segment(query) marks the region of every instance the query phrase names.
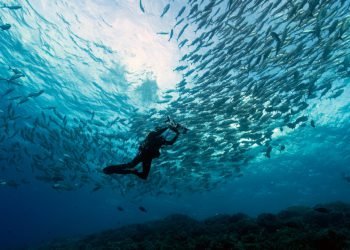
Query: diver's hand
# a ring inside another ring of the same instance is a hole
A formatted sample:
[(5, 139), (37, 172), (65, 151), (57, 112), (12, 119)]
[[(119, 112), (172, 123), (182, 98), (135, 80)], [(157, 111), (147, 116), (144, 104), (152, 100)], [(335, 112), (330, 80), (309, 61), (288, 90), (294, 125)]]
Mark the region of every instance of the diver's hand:
[(175, 128), (179, 125), (173, 121), (170, 121), (169, 123), (169, 127), (170, 126)]
[(169, 124), (169, 129), (170, 129), (176, 133), (179, 134), (179, 132), (178, 127), (179, 129), (179, 124)]
[(171, 120), (170, 116), (167, 116), (166, 124), (167, 122), (168, 124), (168, 125), (172, 127), (175, 127), (179, 124), (177, 123), (172, 119)]

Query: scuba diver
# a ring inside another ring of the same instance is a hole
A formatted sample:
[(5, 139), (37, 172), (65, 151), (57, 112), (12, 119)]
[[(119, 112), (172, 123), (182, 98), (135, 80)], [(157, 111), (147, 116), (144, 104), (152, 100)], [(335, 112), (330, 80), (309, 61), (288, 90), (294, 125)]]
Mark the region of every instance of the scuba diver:
[[(177, 139), (180, 133), (180, 129), (185, 134), (188, 130), (187, 128), (177, 123), (168, 116), (167, 119), (168, 126), (164, 127), (158, 127), (153, 131), (148, 134), (146, 138), (139, 147), (138, 152), (134, 159), (130, 162), (125, 164), (114, 165), (108, 166), (103, 169), (103, 172), (108, 175), (115, 174), (133, 174), (137, 176), (142, 179), (146, 180), (149, 174), (152, 160), (160, 156), (160, 147), (167, 145), (173, 145)], [(168, 129), (176, 133), (172, 140), (167, 140), (163, 135)], [(140, 172), (134, 168), (142, 161), (142, 171)]]

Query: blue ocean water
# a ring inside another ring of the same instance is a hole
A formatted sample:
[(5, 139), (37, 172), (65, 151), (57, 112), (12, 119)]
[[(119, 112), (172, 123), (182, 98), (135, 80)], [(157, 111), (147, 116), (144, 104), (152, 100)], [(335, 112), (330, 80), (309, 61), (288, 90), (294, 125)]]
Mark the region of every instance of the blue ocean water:
[[(313, 205), (324, 202), (341, 201), (350, 202), (350, 92), (349, 1), (297, 1), (289, 6), (287, 1), (256, 1), (244, 4), (240, 1), (151, 1), (93, 0), (73, 1), (24, 0), (3, 2), (0, 11), (0, 129), (0, 248), (33, 246), (58, 238), (71, 238), (125, 225), (158, 219), (173, 213), (182, 213), (200, 219), (217, 214), (243, 212), (253, 216), (263, 212), (275, 212), (292, 205)], [(145, 181), (133, 176), (106, 176), (101, 171), (106, 165), (124, 163), (133, 158), (141, 141), (156, 126), (163, 124), (168, 114), (191, 130), (180, 136), (175, 145), (164, 148), (160, 157), (154, 160), (149, 178)], [(139, 206), (146, 208), (146, 212), (140, 211)]]

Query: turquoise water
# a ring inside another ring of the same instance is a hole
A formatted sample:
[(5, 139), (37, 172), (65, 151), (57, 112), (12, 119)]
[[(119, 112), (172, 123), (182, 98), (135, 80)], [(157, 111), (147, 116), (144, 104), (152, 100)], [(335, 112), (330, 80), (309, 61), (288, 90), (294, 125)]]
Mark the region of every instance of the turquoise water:
[[(1, 246), (12, 247), (35, 245), (58, 237), (73, 237), (109, 228), (161, 218), (172, 213), (182, 213), (198, 218), (224, 213), (243, 212), (253, 215), (266, 211), (273, 212), (291, 205), (308, 205), (339, 200), (349, 202), (350, 150), (350, 87), (350, 32), (349, 1), (297, 1), (293, 4), (283, 1), (257, 1), (253, 3), (237, 1), (150, 1), (88, 0), (77, 3), (62, 0), (52, 1), (6, 1), (6, 7), (20, 5), (18, 9), (4, 8), (0, 9), (0, 70), (0, 196)], [(191, 130), (186, 134), (181, 134), (174, 146), (163, 149), (160, 158), (154, 160), (149, 178), (146, 182), (133, 176), (105, 176), (101, 171), (106, 165), (124, 163), (133, 158), (140, 143), (150, 130), (163, 123), (168, 114)], [(138, 210), (139, 206), (146, 207), (147, 213)], [(178, 13), (185, 6), (184, 13)]]

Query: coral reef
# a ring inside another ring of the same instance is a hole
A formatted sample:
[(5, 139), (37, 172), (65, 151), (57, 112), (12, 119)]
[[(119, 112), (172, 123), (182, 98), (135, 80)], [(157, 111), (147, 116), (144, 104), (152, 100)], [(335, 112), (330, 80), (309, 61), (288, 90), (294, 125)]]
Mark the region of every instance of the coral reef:
[(276, 214), (265, 213), (253, 218), (244, 214), (226, 215), (220, 215), (209, 218), (203, 221), (198, 221), (184, 215), (175, 214), (160, 220), (147, 223), (127, 226), (88, 236), (78, 240), (70, 241), (56, 241), (35, 249), (121, 249), (125, 250), (140, 249), (245, 249), (288, 249), (292, 250), (307, 249), (350, 249), (350, 205), (342, 202), (324, 204), (313, 207), (291, 207)]

